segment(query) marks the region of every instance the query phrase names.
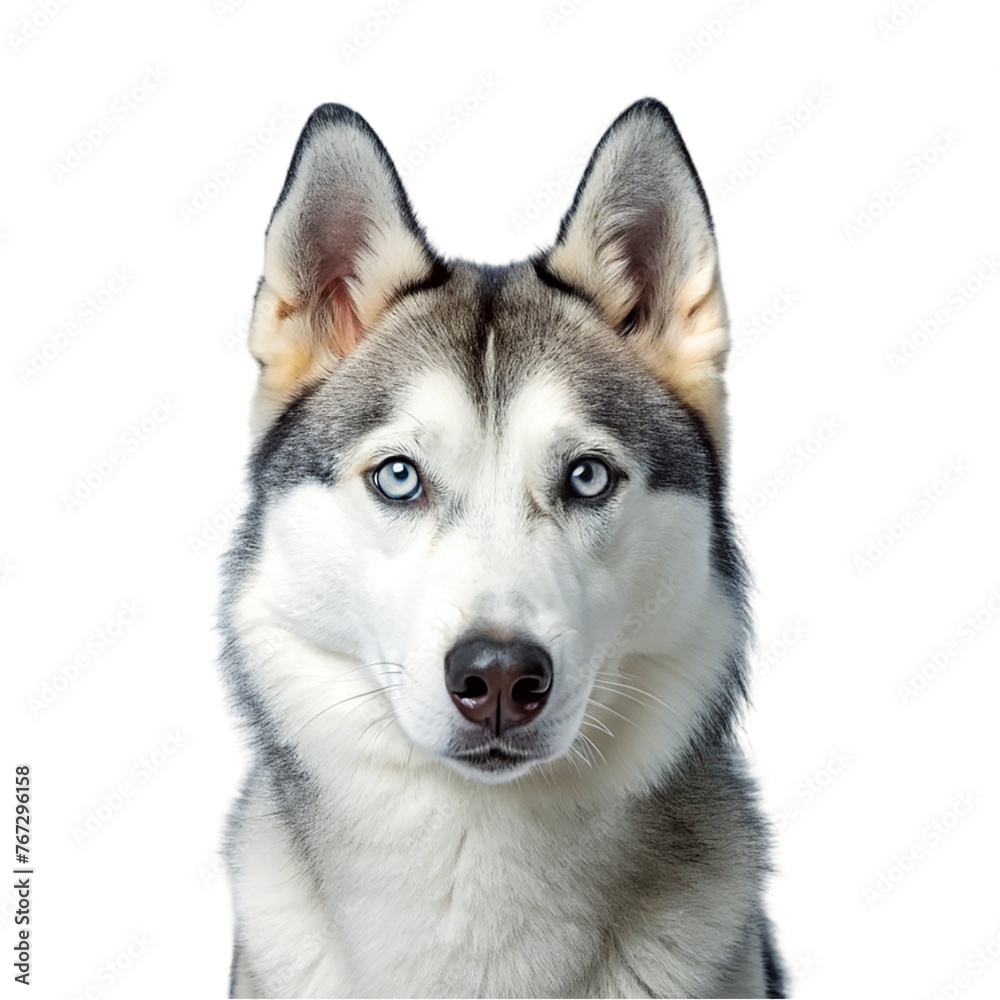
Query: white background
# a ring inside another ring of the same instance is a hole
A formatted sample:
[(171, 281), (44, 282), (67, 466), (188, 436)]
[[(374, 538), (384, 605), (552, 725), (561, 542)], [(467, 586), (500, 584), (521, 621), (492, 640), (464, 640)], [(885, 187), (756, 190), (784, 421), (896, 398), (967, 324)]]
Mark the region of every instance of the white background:
[[(658, 96), (673, 110), (713, 204), (737, 351), (730, 368), (733, 494), (756, 575), (761, 660), (746, 737), (779, 838), (770, 904), (798, 996), (994, 997), (1000, 987), (996, 666), (1000, 646), (996, 447), (998, 195), (996, 5), (970, 0), (806, 4), (785, 0), (672, 4), (554, 0), (483, 5), (447, 0), (397, 0), (362, 48), (352, 40), (383, 2), (96, 1), (5, 5), (1, 21), (3, 136), (0, 259), (5, 314), (0, 389), (4, 450), (0, 547), (4, 646), (3, 811), (13, 817), (12, 766), (33, 765), (33, 982), (37, 997), (224, 996), (232, 931), (228, 891), (216, 853), (223, 817), (243, 771), (240, 744), (215, 670), (218, 564), (242, 479), (254, 369), (241, 338), (262, 259), (262, 235), (300, 128), (315, 104), (338, 100), (363, 113), (389, 147), (432, 242), (446, 253), (502, 263), (550, 242), (590, 149), (617, 113), (639, 96)], [(12, 893), (0, 888), (4, 983), (11, 982)], [(88, 473), (97, 485), (81, 503), (67, 502)], [(110, 125), (88, 153), (88, 132)]]

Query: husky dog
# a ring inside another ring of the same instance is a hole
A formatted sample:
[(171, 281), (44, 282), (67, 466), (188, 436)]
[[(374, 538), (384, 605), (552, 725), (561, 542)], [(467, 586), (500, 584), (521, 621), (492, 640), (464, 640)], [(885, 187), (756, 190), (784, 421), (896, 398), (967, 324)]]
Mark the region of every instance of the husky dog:
[(725, 509), (726, 421), (722, 372), (729, 342), (714, 234), (704, 191), (668, 110), (649, 98), (627, 108), (600, 140), (551, 249), (521, 263), (486, 267), (438, 256), (423, 235), (384, 146), (361, 116), (341, 106), (323, 105), (307, 121), (271, 220), (248, 340), (260, 367), (248, 507), (228, 560), (223, 610), (224, 669), (250, 739), (254, 763), (229, 822), (227, 852), (237, 912), (231, 994), (237, 997), (473, 997), (780, 996), (781, 975), (762, 901), (768, 840), (732, 729), (745, 697), (746, 573)]

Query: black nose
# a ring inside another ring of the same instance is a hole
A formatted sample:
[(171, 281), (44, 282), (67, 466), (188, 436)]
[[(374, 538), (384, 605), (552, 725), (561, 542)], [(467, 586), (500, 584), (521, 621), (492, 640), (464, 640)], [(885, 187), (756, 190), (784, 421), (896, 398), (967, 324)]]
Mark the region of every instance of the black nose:
[(483, 725), (498, 735), (513, 727), (526, 724), (538, 715), (543, 707), (552, 683), (552, 664), (550, 656), (541, 646), (520, 640), (496, 641), (486, 638), (471, 638), (457, 643), (445, 657), (445, 675), (447, 687), (455, 704), (465, 718)]

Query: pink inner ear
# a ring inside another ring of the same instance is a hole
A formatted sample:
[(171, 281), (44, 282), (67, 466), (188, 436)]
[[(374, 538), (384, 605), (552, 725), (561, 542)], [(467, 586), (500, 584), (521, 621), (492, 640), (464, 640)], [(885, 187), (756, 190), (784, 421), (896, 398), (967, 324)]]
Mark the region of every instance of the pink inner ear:
[(653, 204), (644, 206), (642, 211), (636, 216), (622, 236), (622, 242), (628, 264), (627, 273), (632, 282), (634, 296), (631, 309), (623, 322), (627, 332), (643, 326), (655, 310), (655, 298), (666, 291), (660, 287), (665, 279), (663, 261), (665, 245), (667, 241), (665, 212), (662, 206)]
[(338, 279), (324, 295), (324, 305), (332, 320), (330, 346), (331, 350), (337, 355), (343, 357), (352, 352), (360, 341), (363, 334), (362, 324), (358, 316), (356, 306), (347, 284), (343, 279)]
[(365, 221), (360, 210), (346, 196), (335, 206), (325, 211), (312, 228), (316, 280), (313, 294), (317, 319), (317, 327), (332, 352), (342, 357), (354, 350), (364, 333), (349, 282), (356, 279), (357, 258), (363, 250), (363, 229)]

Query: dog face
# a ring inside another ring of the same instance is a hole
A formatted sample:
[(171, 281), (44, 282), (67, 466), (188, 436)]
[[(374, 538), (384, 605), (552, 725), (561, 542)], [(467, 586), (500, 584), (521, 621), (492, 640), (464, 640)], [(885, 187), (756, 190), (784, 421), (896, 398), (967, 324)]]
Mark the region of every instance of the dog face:
[(467, 777), (496, 784), (541, 769), (602, 763), (620, 779), (648, 782), (683, 748), (700, 720), (732, 696), (732, 665), (716, 651), (739, 647), (741, 568), (724, 516), (719, 471), (726, 440), (720, 374), (728, 342), (714, 241), (703, 193), (667, 111), (649, 100), (627, 110), (601, 140), (551, 251), (528, 262), (496, 268), (439, 260), (423, 239), (386, 152), (363, 120), (345, 109), (324, 105), (307, 123), (270, 225), (249, 343), (263, 370), (254, 415), (260, 436), (250, 465), (253, 500), (237, 549), (232, 619), (246, 649), (244, 684), (273, 729), (307, 731), (318, 750), (379, 752), (384, 759), (442, 761)]

